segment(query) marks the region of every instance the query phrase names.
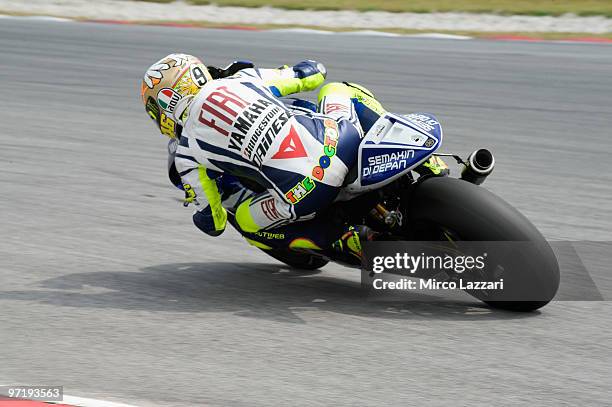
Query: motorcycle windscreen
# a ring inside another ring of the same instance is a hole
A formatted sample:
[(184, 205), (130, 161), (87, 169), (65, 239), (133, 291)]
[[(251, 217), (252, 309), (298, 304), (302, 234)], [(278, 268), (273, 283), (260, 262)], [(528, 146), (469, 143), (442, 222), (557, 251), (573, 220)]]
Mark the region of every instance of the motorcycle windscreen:
[(414, 113), (402, 116), (388, 113), (380, 117), (364, 137), (359, 147), (358, 160), (359, 176), (357, 180), (358, 185), (352, 185), (353, 189), (375, 189), (391, 182), (417, 166), (428, 158), (442, 143), (442, 130), (440, 124), (432, 114), (424, 113)]

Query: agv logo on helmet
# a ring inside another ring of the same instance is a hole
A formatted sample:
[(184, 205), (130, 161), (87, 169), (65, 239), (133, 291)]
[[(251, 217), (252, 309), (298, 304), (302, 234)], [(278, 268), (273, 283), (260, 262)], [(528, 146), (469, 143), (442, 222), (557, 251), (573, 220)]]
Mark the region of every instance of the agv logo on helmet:
[(173, 113), (179, 100), (181, 99), (181, 95), (177, 92), (172, 89), (168, 88), (164, 88), (159, 91), (157, 96), (160, 107), (168, 112)]

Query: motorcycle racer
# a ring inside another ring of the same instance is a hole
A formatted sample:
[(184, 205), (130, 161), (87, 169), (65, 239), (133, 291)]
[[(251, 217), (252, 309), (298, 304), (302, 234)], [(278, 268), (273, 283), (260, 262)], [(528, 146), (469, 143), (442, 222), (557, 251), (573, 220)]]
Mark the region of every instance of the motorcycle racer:
[[(258, 69), (247, 63), (237, 72), (225, 72), (217, 68), (208, 69), (198, 58), (184, 54), (171, 54), (151, 66), (143, 78), (142, 97), (146, 111), (157, 124), (161, 132), (173, 140), (174, 164), (186, 195), (185, 204), (193, 203), (196, 208), (193, 218), (196, 227), (215, 237), (225, 230), (227, 218), (221, 182), (224, 173), (263, 187), (263, 192), (250, 194), (240, 191), (235, 210), (235, 223), (246, 234), (261, 234), (294, 222), (312, 219), (316, 213), (334, 202), (350, 168), (356, 163), (358, 146), (365, 131), (357, 116), (352, 99), (359, 99), (375, 120), (385, 110), (365, 88), (339, 83), (330, 83), (320, 89), (318, 113), (305, 109), (289, 109), (279, 98), (295, 93), (317, 89), (325, 81), (326, 71), (322, 64), (309, 60), (277, 69)], [(361, 255), (356, 229), (351, 228), (342, 237), (339, 246)], [(330, 239), (307, 239), (289, 241), (289, 247), (321, 248)], [(354, 243), (342, 245), (342, 240)]]

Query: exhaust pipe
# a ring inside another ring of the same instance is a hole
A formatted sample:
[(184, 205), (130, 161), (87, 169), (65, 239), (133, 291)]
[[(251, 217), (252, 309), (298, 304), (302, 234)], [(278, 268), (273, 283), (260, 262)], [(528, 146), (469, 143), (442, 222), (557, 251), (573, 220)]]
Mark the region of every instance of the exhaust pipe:
[(478, 149), (471, 154), (467, 159), (467, 163), (462, 171), (460, 178), (471, 183), (478, 185), (482, 184), (488, 175), (490, 175), (494, 168), (495, 162), (493, 154), (488, 149)]

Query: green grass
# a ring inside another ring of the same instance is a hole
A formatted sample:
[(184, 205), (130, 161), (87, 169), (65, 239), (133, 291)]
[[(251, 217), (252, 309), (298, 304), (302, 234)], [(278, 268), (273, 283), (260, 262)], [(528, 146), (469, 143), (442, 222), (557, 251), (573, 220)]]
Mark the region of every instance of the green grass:
[[(612, 32), (601, 34), (574, 32), (507, 32), (485, 31), (438, 30), (425, 30), (394, 28), (386, 28), (384, 29), (373, 29), (376, 31), (406, 34), (429, 33), (433, 31), (440, 33), (463, 35), (479, 38), (489, 38), (495, 36), (502, 36), (513, 35), (547, 39), (550, 40), (560, 40), (564, 39), (586, 37), (612, 39)], [(314, 26), (306, 24), (302, 25), (264, 24), (251, 24), (235, 23), (235, 25), (244, 26), (260, 29), (297, 28), (306, 28), (339, 32), (352, 31), (363, 29), (372, 29), (364, 27), (328, 27)], [(197, 27), (210, 28), (226, 28), (233, 25), (232, 23), (216, 23), (207, 21), (181, 20), (140, 20), (133, 23), (147, 25), (161, 25), (178, 23), (187, 24)], [(30, 15), (32, 13), (4, 11), (0, 8), (0, 14), (12, 15), (19, 16)], [(168, 2), (173, 0), (154, 0), (157, 2)], [(59, 17), (64, 17), (60, 14), (53, 14), (50, 16)], [(81, 17), (76, 20), (89, 20), (89, 18)]]
[[(546, 39), (547, 40), (561, 40), (571, 38), (578, 38), (583, 37), (612, 39), (612, 33), (598, 34), (574, 32), (507, 32), (487, 31), (431, 30), (425, 30), (394, 28), (373, 29), (377, 31), (401, 34), (408, 34), (431, 33), (431, 32), (451, 34), (471, 36), (477, 38), (488, 38), (498, 36), (505, 36), (512, 35)], [(371, 28), (342, 27), (325, 27), (306, 25), (260, 24), (245, 24), (239, 23), (235, 25), (264, 29), (303, 28), (341, 32), (352, 31)], [(139, 24), (150, 25), (180, 23), (188, 24), (193, 26), (207, 28), (225, 28), (235, 24), (229, 23), (218, 23), (203, 21), (195, 21), (191, 20), (179, 21), (171, 20), (173, 21), (138, 21)]]
[[(448, 12), (452, 11), (484, 13), (535, 15), (560, 15), (568, 13), (573, 13), (579, 15), (600, 15), (612, 17), (612, 0), (385, 0), (381, 1), (369, 0), (338, 0), (334, 1), (322, 0), (187, 0), (194, 4), (216, 4), (222, 6), (235, 6), (252, 7), (269, 6), (287, 9), (345, 10), (357, 10), (361, 11), (382, 10), (394, 12)], [(159, 2), (168, 2), (173, 0), (152, 0)]]

